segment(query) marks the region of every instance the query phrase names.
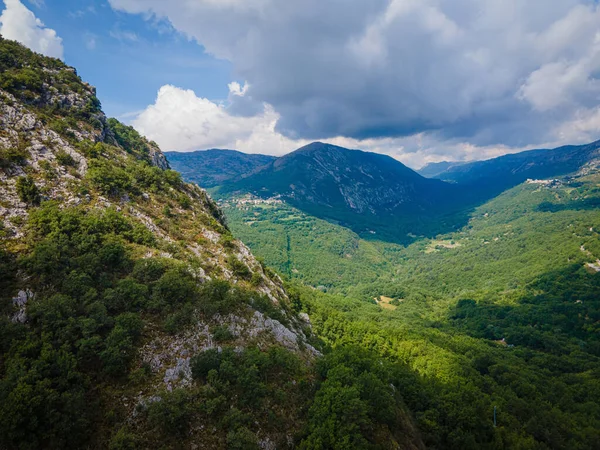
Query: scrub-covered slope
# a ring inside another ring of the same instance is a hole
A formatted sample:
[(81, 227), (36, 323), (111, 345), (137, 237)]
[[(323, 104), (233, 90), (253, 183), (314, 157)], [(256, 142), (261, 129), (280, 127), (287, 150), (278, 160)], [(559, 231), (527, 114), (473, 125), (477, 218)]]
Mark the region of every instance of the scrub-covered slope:
[[(388, 449), (404, 439), (411, 448), (423, 447), (389, 373), (373, 375), (384, 402), (396, 415), (392, 423), (380, 423), (374, 411), (381, 409), (365, 396), (356, 398), (363, 422), (349, 429), (326, 430), (327, 420), (312, 422), (310, 416), (346, 422), (339, 411), (329, 409), (318, 401), (319, 396), (336, 395), (346, 384), (326, 385), (328, 370), (314, 368), (320, 352), (313, 347), (308, 317), (300, 318), (279, 277), (261, 265), (243, 244), (232, 237), (217, 206), (200, 187), (183, 183), (156, 145), (114, 119), (105, 118), (93, 88), (80, 80), (75, 70), (54, 59), (42, 57), (16, 43), (0, 39), (0, 448), (286, 448), (300, 444), (312, 449), (328, 439), (378, 443)], [(323, 360), (331, 369), (343, 365), (330, 355)], [(360, 387), (360, 378), (347, 382)]]

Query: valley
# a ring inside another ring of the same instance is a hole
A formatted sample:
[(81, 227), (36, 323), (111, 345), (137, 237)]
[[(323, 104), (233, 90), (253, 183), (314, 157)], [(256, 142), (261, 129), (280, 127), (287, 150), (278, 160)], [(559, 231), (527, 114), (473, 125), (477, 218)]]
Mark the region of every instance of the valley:
[[(282, 275), (310, 317), (317, 335), (332, 347), (358, 346), (410, 367), (403, 387), (408, 407), (413, 411), (427, 447), (439, 448), (570, 448), (577, 445), (592, 449), (597, 438), (592, 431), (598, 418), (595, 406), (600, 399), (596, 381), (600, 373), (600, 341), (597, 334), (600, 321), (600, 280), (594, 267), (600, 253), (600, 175), (593, 157), (576, 172), (553, 179), (527, 180), (470, 209), (467, 224), (453, 231), (432, 236), (411, 232), (404, 246), (374, 232), (361, 236), (339, 222), (321, 219), (281, 197), (223, 193), (218, 188), (211, 191), (223, 209), (233, 233), (249, 246), (257, 256)], [(590, 400), (581, 409), (568, 401), (584, 394)], [(499, 427), (493, 428), (490, 417), (495, 406), (499, 413)], [(554, 424), (550, 434), (548, 423)]]

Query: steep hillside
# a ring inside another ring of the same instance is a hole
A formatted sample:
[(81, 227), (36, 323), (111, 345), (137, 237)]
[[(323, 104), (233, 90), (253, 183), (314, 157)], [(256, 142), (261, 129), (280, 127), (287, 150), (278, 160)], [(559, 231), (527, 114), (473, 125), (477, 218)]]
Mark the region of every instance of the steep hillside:
[(178, 152), (167, 152), (166, 155), (173, 169), (181, 173), (187, 181), (197, 183), (200, 187), (208, 188), (220, 185), (228, 181), (234, 181), (252, 173), (275, 160), (273, 156), (254, 154), (247, 154), (232, 150), (211, 149), (186, 153)]
[(431, 176), (438, 179), (456, 183), (467, 186), (476, 186), (486, 195), (496, 195), (529, 179), (543, 179), (565, 175), (576, 172), (587, 164), (600, 160), (600, 141), (586, 145), (578, 146), (566, 146), (550, 150), (535, 150), (507, 155), (484, 161), (480, 161), (464, 164), (453, 164), (445, 170)]
[[(94, 90), (59, 60), (42, 57), (11, 41), (0, 40), (0, 448), (285, 448), (300, 445), (309, 448), (336, 441), (395, 448), (400, 441), (405, 448), (424, 448), (392, 373), (374, 370), (371, 378), (336, 379), (336, 372), (383, 365), (378, 356), (354, 352), (353, 360), (334, 351), (321, 359), (318, 372), (314, 362), (319, 356), (307, 317), (299, 318), (297, 305), (288, 296), (279, 277), (259, 263), (242, 243), (232, 238), (219, 209), (200, 187), (183, 183), (179, 174), (169, 169), (163, 153), (134, 130), (104, 116)], [(352, 391), (354, 406), (360, 410), (361, 424), (345, 428), (335, 423), (348, 423), (345, 410), (328, 408), (327, 399), (346, 391)], [(375, 412), (385, 408), (394, 420), (382, 420)], [(380, 393), (373, 399), (358, 394), (368, 390)]]

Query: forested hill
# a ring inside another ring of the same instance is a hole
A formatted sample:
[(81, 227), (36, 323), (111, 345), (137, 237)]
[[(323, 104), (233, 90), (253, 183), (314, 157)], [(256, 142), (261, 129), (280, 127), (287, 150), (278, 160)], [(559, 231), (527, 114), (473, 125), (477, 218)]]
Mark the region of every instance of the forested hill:
[(220, 192), (229, 192), (240, 190), (262, 196), (279, 196), (304, 207), (313, 206), (333, 210), (342, 210), (359, 214), (390, 214), (403, 211), (414, 211), (425, 208), (431, 208), (441, 201), (442, 182), (425, 179), (393, 158), (379, 154), (347, 149), (332, 145), (316, 142), (277, 159), (256, 174), (225, 186)]
[(104, 116), (94, 88), (82, 81), (74, 69), (55, 59), (43, 57), (12, 41), (0, 39), (0, 449), (161, 448), (332, 448), (340, 442), (354, 448), (425, 448), (401, 393), (403, 366), (395, 365), (364, 349), (339, 349), (322, 356), (306, 316), (299, 317), (299, 296), (289, 296), (279, 277), (259, 262), (241, 242), (233, 238), (218, 207), (200, 187), (182, 182), (180, 174), (170, 170), (160, 149), (129, 127)]
[(237, 180), (254, 172), (272, 162), (276, 158), (272, 156), (256, 154), (247, 154), (233, 150), (210, 149), (192, 152), (167, 152), (166, 155), (172, 167), (183, 175), (186, 180), (196, 183), (200, 186), (206, 188), (217, 186), (229, 181)]

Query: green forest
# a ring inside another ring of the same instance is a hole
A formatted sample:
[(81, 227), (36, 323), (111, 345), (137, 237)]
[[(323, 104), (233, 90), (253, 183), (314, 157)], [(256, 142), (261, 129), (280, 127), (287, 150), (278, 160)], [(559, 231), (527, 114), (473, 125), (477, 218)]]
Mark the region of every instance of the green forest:
[(431, 238), (414, 236), (414, 243), (405, 247), (376, 239), (365, 240), (337, 224), (320, 220), (282, 203), (252, 205), (229, 198), (221, 199), (230, 227), (254, 252), (283, 274), (313, 322), (314, 331), (331, 348), (365, 348), (404, 369), (401, 391), (428, 448), (489, 449), (593, 449), (600, 445), (600, 275), (592, 266), (600, 256), (600, 175), (592, 174), (579, 177), (567, 177), (552, 187), (536, 184), (522, 184), (471, 211), (468, 225), (456, 232)]

